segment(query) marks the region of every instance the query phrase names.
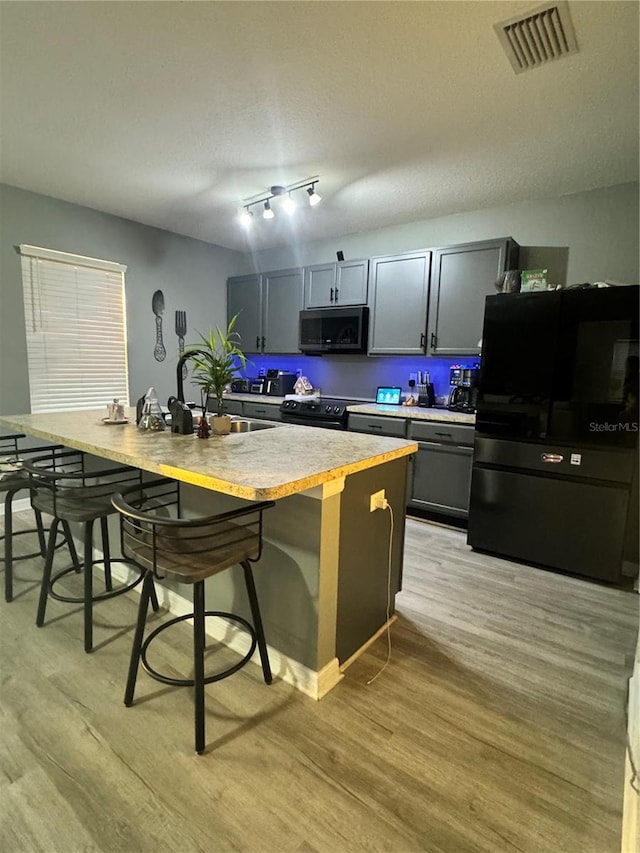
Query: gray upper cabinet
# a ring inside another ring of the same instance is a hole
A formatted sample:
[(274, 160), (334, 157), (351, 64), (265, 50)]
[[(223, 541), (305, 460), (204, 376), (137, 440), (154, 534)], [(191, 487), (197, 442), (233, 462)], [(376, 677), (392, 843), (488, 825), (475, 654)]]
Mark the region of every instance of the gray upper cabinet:
[(308, 309), (357, 305), (365, 305), (367, 301), (367, 292), (369, 264), (368, 260), (355, 260), (351, 261), (335, 262), (304, 267), (304, 307)]
[(262, 284), (260, 275), (256, 274), (229, 278), (227, 282), (227, 308), (228, 320), (238, 313), (235, 329), (240, 334), (242, 350), (246, 352), (262, 352)]
[(370, 294), (371, 312), (369, 338), (369, 354), (421, 355), (426, 351), (426, 328), (431, 252), (421, 251), (392, 256), (372, 258), (370, 276), (371, 281)]
[(263, 274), (263, 326), (265, 339), (263, 349), (264, 353), (299, 353), (299, 313), (303, 306), (303, 268), (296, 268)]
[(499, 274), (518, 265), (518, 245), (510, 237), (494, 240), (446, 247), (434, 251), (431, 279), (428, 338), (428, 354), (434, 356), (478, 355), (480, 351), (479, 342), (482, 334), (485, 296), (496, 293), (495, 282)]
[(301, 268), (229, 278), (227, 284), (228, 319), (239, 314), (235, 329), (240, 333), (242, 349), (248, 353), (299, 353), (298, 334), (299, 315), (303, 302), (303, 272)]

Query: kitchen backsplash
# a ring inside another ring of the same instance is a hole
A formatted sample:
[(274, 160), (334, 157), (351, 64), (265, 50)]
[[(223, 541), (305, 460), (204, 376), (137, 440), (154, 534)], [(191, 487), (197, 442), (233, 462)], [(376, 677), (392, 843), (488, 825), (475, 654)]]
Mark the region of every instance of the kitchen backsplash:
[(449, 366), (455, 363), (477, 362), (477, 357), (450, 359), (419, 357), (381, 357), (340, 355), (306, 356), (302, 355), (250, 355), (244, 376), (250, 378), (257, 376), (260, 370), (272, 368), (293, 372), (301, 371), (314, 385), (322, 390), (323, 395), (353, 399), (374, 400), (378, 386), (400, 386), (405, 394), (409, 391), (409, 376), (420, 371), (429, 371), (438, 397), (446, 397), (449, 392)]

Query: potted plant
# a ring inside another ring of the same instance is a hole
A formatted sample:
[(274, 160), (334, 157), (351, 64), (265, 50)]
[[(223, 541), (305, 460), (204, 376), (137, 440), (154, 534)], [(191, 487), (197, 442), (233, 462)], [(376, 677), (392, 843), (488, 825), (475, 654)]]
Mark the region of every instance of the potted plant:
[(225, 331), (217, 327), (206, 335), (199, 333), (201, 344), (188, 348), (185, 353), (193, 366), (192, 381), (201, 387), (203, 410), (202, 422), (206, 424), (205, 417), (206, 397), (214, 397), (216, 401), (216, 411), (211, 424), (215, 434), (224, 435), (229, 433), (231, 428), (231, 419), (224, 411), (224, 391), (236, 375), (240, 367), (246, 367), (246, 358), (239, 345), (241, 336), (234, 329), (238, 315), (236, 314), (229, 322)]

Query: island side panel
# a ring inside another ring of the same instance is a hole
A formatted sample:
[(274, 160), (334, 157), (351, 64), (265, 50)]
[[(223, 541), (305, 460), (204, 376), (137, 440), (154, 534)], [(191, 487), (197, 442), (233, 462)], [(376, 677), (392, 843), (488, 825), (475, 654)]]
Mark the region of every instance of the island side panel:
[(391, 595), (390, 614), (394, 613), (395, 594), (401, 587), (406, 505), (407, 457), (347, 476), (342, 496), (339, 563), (336, 652), (341, 665), (358, 651), (387, 621), (388, 560), (390, 527), (390, 514), (388, 510), (370, 511), (370, 495), (383, 489), (394, 513), (394, 524), (391, 565)]
[[(264, 514), (264, 545), (261, 560), (254, 565), (255, 580), (268, 645), (316, 673), (335, 658), (336, 614), (338, 559), (338, 521), (340, 513), (340, 493), (321, 499), (315, 499), (302, 494), (281, 499)], [(213, 609), (226, 610), (250, 617), (241, 567), (234, 567), (207, 581), (207, 605)], [(236, 498), (191, 486), (182, 486), (183, 506), (186, 515), (216, 513), (247, 504)]]

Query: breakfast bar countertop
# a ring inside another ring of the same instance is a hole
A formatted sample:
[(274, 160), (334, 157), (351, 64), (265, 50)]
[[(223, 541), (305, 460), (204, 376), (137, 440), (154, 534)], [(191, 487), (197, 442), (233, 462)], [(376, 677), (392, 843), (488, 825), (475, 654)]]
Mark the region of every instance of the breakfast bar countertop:
[(418, 448), (415, 442), (387, 437), (285, 424), (255, 431), (200, 439), (193, 435), (176, 435), (167, 430), (158, 433), (139, 431), (130, 410), (128, 424), (104, 424), (102, 411), (82, 411), (0, 416), (0, 424), (38, 438), (62, 443), (69, 447), (208, 489), (250, 500), (273, 500), (302, 492), (317, 486), (416, 452)]

